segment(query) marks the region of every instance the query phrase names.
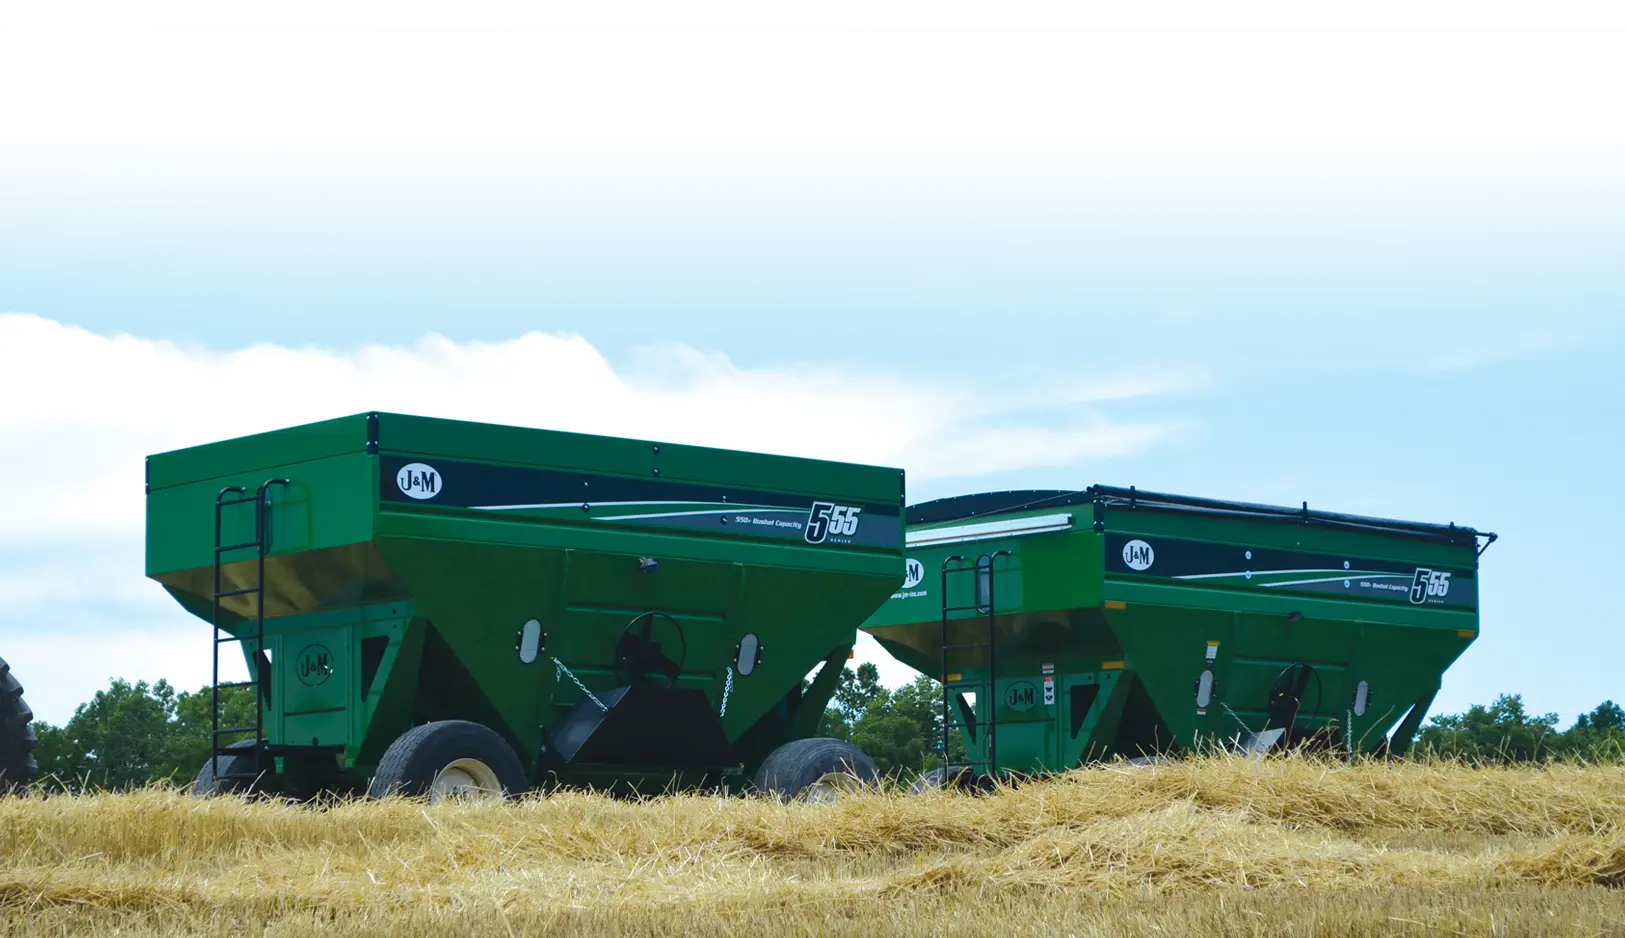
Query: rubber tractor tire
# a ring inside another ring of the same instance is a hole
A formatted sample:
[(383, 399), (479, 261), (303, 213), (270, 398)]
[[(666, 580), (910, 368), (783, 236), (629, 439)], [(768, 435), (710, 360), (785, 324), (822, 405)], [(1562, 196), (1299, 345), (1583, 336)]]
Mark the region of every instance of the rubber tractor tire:
[[(253, 756), (246, 752), (240, 755), (221, 755), (217, 758), (206, 758), (200, 768), (192, 789), (194, 796), (205, 797), (246, 790), (265, 790), (273, 786), (266, 784), (272, 779), (271, 772), (265, 772), (260, 779), (254, 781), (230, 777), (216, 778), (216, 760), (220, 776), (233, 776), (251, 771), (253, 767)], [(233, 750), (251, 750), (254, 746), (254, 740), (241, 740), (224, 747)]]
[(800, 800), (823, 802), (836, 800), (841, 792), (875, 787), (881, 775), (872, 760), (857, 747), (843, 740), (824, 738), (808, 738), (787, 743), (774, 750), (760, 765), (754, 779), (755, 789), (781, 800)]
[(37, 761), (34, 752), (37, 742), (31, 727), (34, 715), (23, 699), (23, 688), (4, 659), (0, 659), (0, 795), (15, 789), (25, 788), (36, 780), (38, 771)]
[(369, 797), (380, 798), (397, 795), (412, 797), (427, 796), (432, 802), (464, 797), (504, 799), (524, 792), (528, 788), (524, 766), (512, 747), (498, 734), (480, 723), (451, 720), (422, 724), (399, 736), (386, 750), (369, 787)]
[[(915, 795), (944, 790), (947, 774), (943, 768), (936, 768), (922, 774), (910, 787), (910, 793)], [(973, 791), (978, 789), (978, 780), (974, 773), (962, 767), (955, 767), (953, 789), (960, 791)]]

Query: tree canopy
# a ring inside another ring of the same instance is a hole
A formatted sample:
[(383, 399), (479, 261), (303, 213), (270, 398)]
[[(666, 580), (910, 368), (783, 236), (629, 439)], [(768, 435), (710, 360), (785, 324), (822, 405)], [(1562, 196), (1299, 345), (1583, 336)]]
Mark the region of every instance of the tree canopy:
[(846, 668), (821, 726), (821, 735), (849, 740), (872, 758), (883, 774), (915, 774), (941, 764), (939, 755), (942, 735), (940, 691), (936, 682), (922, 676), (910, 684), (890, 690), (879, 683), (878, 668), (866, 662), (856, 669)]
[[(42, 721), (33, 724), (39, 743), (36, 753), (41, 778), (57, 786), (119, 789), (142, 785), (150, 781), (169, 778), (191, 779), (209, 756), (211, 690), (179, 693), (164, 679), (152, 684), (114, 679), (107, 690), (98, 691), (90, 701), (80, 705), (65, 726), (57, 727)], [(222, 689), (222, 727), (251, 725), (254, 720), (254, 702), (249, 690), (241, 688)], [(241, 736), (222, 738), (223, 745)]]
[(1520, 694), (1503, 694), (1488, 705), (1473, 705), (1464, 713), (1433, 716), (1417, 737), (1416, 746), (1419, 753), (1459, 759), (1476, 764), (1495, 764), (1543, 761), (1555, 758), (1616, 759), (1625, 753), (1625, 712), (1610, 700), (1580, 716), (1569, 730), (1558, 730), (1560, 719), (1556, 713), (1536, 714), (1529, 713)]

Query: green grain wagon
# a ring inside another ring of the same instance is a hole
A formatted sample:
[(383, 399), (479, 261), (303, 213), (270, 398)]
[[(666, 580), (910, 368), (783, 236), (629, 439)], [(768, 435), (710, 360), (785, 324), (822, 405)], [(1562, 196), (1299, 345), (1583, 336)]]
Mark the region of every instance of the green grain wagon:
[[(335, 790), (422, 793), (515, 791), (549, 783), (646, 790), (671, 785), (756, 785), (788, 796), (821, 790), (845, 777), (872, 778), (874, 764), (847, 743), (812, 738), (863, 620), (896, 591), (903, 574), (903, 473), (893, 469), (373, 412), (156, 455), (148, 458), (146, 569), (184, 608), (215, 626), (215, 751), (196, 783), (204, 793), (250, 783), (302, 793)], [(241, 655), (255, 702), (254, 725), (220, 726), (220, 658)]]
[(943, 751), (966, 753), (952, 768), (958, 779), (1054, 771), (1106, 756), (1142, 757), (1225, 744), (1256, 752), (1297, 744), (1327, 746), (1350, 752), (1403, 752), (1440, 687), (1441, 675), (1478, 635), (1478, 558), (1495, 536), (1452, 524), (1436, 525), (1160, 494), (1095, 485), (1085, 490), (996, 492), (942, 499), (908, 508), (906, 581), (864, 626), (895, 658), (945, 683)]

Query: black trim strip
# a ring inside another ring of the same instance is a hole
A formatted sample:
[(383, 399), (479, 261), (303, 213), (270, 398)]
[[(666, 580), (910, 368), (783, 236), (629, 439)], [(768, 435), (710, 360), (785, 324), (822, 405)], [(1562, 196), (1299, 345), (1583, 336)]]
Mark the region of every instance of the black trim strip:
[(906, 518), (909, 526), (948, 522), (1032, 510), (1089, 504), (1097, 506), (1097, 521), (1102, 510), (1121, 508), (1277, 521), (1408, 537), (1461, 546), (1475, 545), (1481, 537), (1493, 542), (1497, 535), (1452, 523), (1444, 525), (1371, 517), (1309, 509), (1306, 502), (1299, 508), (1294, 508), (1140, 491), (1135, 487), (1123, 488), (1096, 484), (1082, 490), (1018, 490), (969, 494), (939, 499), (908, 507)]
[(902, 549), (901, 506), (888, 500), (869, 502), (672, 481), (519, 466), (386, 454), (379, 461), (379, 494), (385, 504), (486, 511), (493, 513), (562, 512), (593, 522), (724, 532), (729, 534), (801, 540), (807, 543)]
[[(514, 506), (634, 503), (735, 503), (745, 506), (808, 509), (816, 499), (814, 495), (782, 493), (648, 478), (642, 478), (388, 454), (380, 460), (380, 495), (384, 500), (449, 507), (492, 509)], [(408, 465), (427, 465), (433, 469), (435, 492), (421, 499), (407, 495), (398, 482), (397, 476)], [(901, 507), (889, 501), (859, 502), (866, 515), (899, 517)]]
[(1169, 580), (1185, 585), (1312, 593), (1423, 605), (1477, 608), (1476, 570), (1467, 566), (1438, 567), (1349, 555), (1243, 546), (1147, 535), (1108, 533), (1105, 545), (1105, 569), (1109, 576)]

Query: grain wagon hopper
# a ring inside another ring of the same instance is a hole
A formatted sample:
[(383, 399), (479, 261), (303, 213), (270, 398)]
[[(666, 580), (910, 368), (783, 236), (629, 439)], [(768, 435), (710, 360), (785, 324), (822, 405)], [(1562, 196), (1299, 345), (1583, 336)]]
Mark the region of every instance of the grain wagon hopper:
[[(373, 412), (156, 455), (148, 459), (146, 570), (188, 611), (215, 625), (215, 754), (201, 770), (196, 787), (203, 793), (250, 783), (297, 792), (359, 790), (432, 794), (513, 792), (544, 783), (640, 789), (748, 783), (785, 795), (804, 794), (845, 778), (873, 776), (873, 764), (848, 743), (812, 738), (863, 620), (896, 591), (903, 574), (903, 477), (900, 470)], [(221, 659), (244, 660), (256, 705), (252, 724), (220, 726)]]
[(1496, 536), (1465, 528), (1176, 496), (1096, 486), (1080, 491), (1012, 491), (944, 498), (907, 509), (907, 573), (903, 585), (864, 626), (893, 657), (945, 683), (943, 751), (967, 752), (954, 777), (968, 778), (1062, 770), (1091, 758), (1149, 755), (1226, 744), (1256, 752), (1302, 743), (1354, 752), (1403, 752), (1439, 689), (1442, 673), (1478, 635), (1477, 558)]

